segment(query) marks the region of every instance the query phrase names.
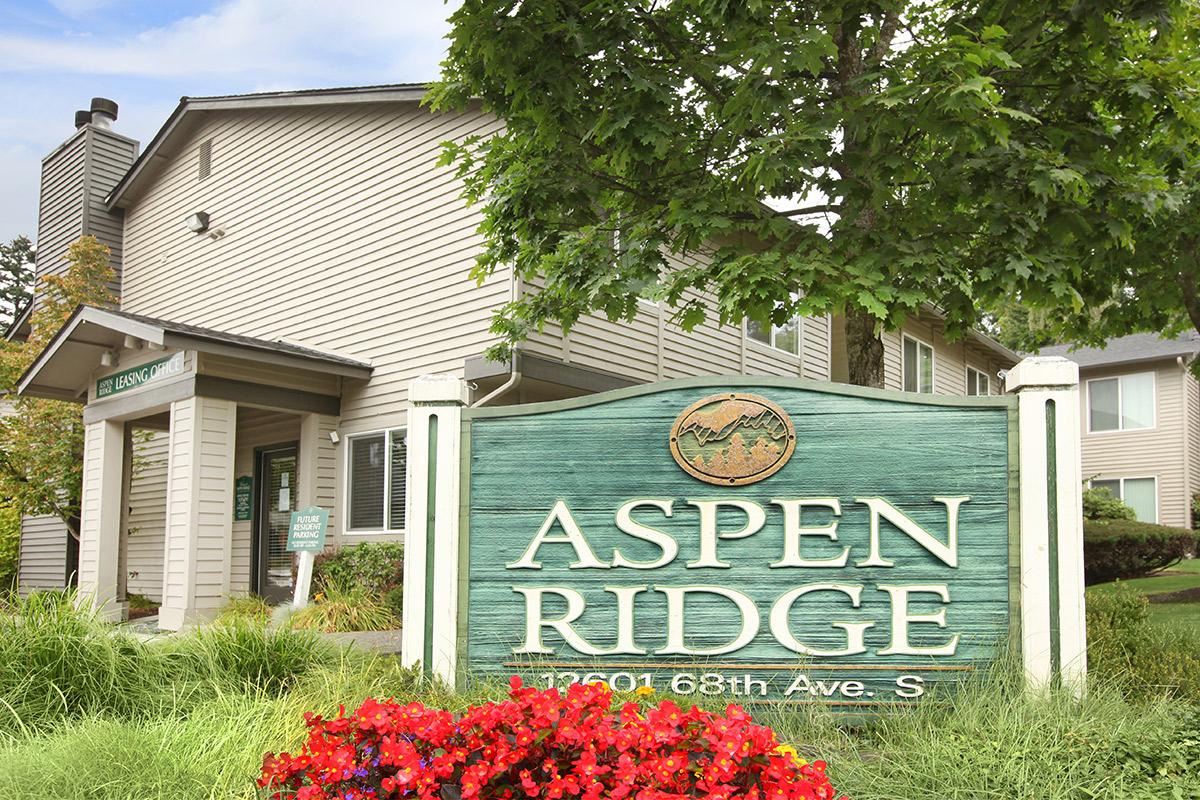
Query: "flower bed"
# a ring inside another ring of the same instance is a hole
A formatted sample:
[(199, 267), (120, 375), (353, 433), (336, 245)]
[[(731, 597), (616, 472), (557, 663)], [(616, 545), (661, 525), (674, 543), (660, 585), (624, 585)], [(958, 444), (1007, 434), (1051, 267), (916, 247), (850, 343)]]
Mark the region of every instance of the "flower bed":
[(759, 800), (832, 800), (835, 796), (821, 761), (809, 764), (778, 742), (772, 729), (753, 723), (745, 710), (731, 704), (723, 715), (662, 701), (653, 707), (628, 701), (614, 711), (611, 692), (604, 684), (572, 685), (565, 692), (527, 688), (514, 676), (508, 701), (473, 706), (460, 716), (414, 702), (405, 705), (368, 699), (357, 711), (329, 720), (307, 713), (308, 739), (299, 754), (266, 754), (259, 784), (273, 800), (370, 800), (374, 798), (411, 797), (423, 799), (557, 798), (663, 800), (688, 797)]

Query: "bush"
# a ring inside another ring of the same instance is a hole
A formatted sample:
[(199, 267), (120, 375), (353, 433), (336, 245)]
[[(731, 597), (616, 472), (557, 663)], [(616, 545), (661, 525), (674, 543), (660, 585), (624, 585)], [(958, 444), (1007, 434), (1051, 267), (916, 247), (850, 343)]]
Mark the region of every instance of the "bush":
[(604, 684), (570, 685), (564, 698), (557, 690), (522, 688), (520, 679), (513, 677), (509, 700), (470, 707), (459, 717), (415, 703), (365, 701), (356, 712), (327, 721), (316, 715), (306, 715), (309, 737), (300, 756), (266, 754), (259, 782), (275, 798), (365, 797), (411, 795), (426, 800), (449, 797), (474, 798), (579, 796), (583, 800), (635, 797), (761, 797), (779, 800), (834, 797), (822, 761), (810, 764), (798, 758), (793, 749), (780, 746), (772, 729), (753, 723), (748, 713), (731, 704), (724, 715), (693, 708), (685, 712), (668, 699), (651, 708), (628, 702), (614, 713), (611, 692)]
[(314, 564), (313, 581), (315, 587), (335, 585), (342, 586), (358, 586), (381, 599), (391, 590), (403, 584), (403, 549), (401, 544), (394, 542), (364, 543), (351, 547), (343, 548), (330, 555), (319, 555)]
[(1196, 548), (1196, 536), (1193, 531), (1131, 520), (1084, 520), (1084, 544), (1085, 578), (1088, 585), (1116, 580), (1141, 577), (1163, 569), (1176, 563)]
[(1089, 520), (1112, 519), (1125, 519), (1132, 520), (1136, 518), (1135, 511), (1112, 493), (1110, 489), (1104, 487), (1086, 488), (1082, 493), (1083, 517)]
[(69, 719), (98, 716), (132, 719), (148, 719), (169, 709), (173, 714), (230, 690), (277, 694), (337, 655), (334, 650), (312, 636), (248, 625), (223, 626), (148, 644), (97, 618), (92, 612), (76, 609), (72, 592), (37, 593), (0, 612), (0, 738), (36, 732)]
[(18, 570), (20, 536), (21, 532), (21, 517), (16, 508), (8, 504), (0, 504), (0, 594), (15, 588)]
[(401, 621), (399, 616), (382, 598), (360, 585), (327, 580), (320, 587), (311, 604), (294, 612), (288, 619), (287, 623), (292, 629), (332, 633), (391, 630), (399, 628)]
[(242, 622), (251, 622), (265, 625), (271, 620), (273, 608), (265, 599), (253, 594), (230, 598), (220, 612), (215, 622), (219, 624), (226, 624)]
[(1117, 684), (1133, 699), (1164, 696), (1181, 698), (1200, 703), (1200, 636), (1189, 630), (1151, 623), (1148, 599), (1131, 587), (1119, 584), (1106, 592), (1088, 592), (1086, 608), (1089, 670), (1093, 678)]

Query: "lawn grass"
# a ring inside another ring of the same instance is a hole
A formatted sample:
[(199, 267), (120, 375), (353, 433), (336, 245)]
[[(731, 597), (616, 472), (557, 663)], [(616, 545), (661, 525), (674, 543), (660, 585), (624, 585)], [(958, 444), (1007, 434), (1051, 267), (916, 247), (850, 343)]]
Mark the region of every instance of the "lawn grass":
[[(1200, 558), (1183, 560), (1161, 574), (1143, 578), (1099, 584), (1088, 588), (1088, 594), (1112, 594), (1121, 585), (1130, 587), (1147, 596), (1200, 588)], [(1200, 602), (1190, 603), (1151, 603), (1150, 608), (1150, 620), (1156, 624), (1191, 629), (1200, 634)]]
[[(454, 710), (503, 693), (503, 687), (483, 687), (471, 695), (451, 694), (425, 683), (391, 659), (330, 648), (308, 635), (243, 626), (219, 627), (146, 647), (94, 620), (62, 606), (38, 625), (0, 625), (0, 654), (20, 665), (0, 673), (0, 718), (0, 797), (39, 800), (80, 797), (90, 800), (251, 800), (263, 752), (295, 749), (302, 740), (306, 710), (333, 716), (342, 704), (351, 709), (367, 696), (388, 697)], [(997, 668), (959, 691), (876, 720), (852, 720), (812, 707), (761, 712), (760, 720), (775, 727), (781, 740), (799, 747), (806, 757), (826, 759), (835, 787), (855, 800), (981, 799), (1098, 800), (1200, 797), (1200, 705), (1177, 700), (1128, 701), (1115, 685), (1095, 684), (1081, 701), (1062, 691), (1043, 697), (1026, 696), (1012, 668)]]

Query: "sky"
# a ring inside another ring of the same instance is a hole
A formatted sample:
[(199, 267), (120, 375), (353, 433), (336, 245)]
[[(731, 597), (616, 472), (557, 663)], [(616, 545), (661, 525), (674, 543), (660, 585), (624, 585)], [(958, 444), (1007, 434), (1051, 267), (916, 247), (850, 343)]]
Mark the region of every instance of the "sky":
[(427, 81), (437, 77), (449, 26), (444, 20), (459, 2), (438, 0), (226, 0), (219, 2), (172, 0), (0, 0), (0, 243), (23, 233), (35, 239), (40, 159), (72, 134), (74, 111), (88, 108), (92, 96), (113, 98), (120, 106), (114, 129), (147, 144), (182, 97), (280, 90)]

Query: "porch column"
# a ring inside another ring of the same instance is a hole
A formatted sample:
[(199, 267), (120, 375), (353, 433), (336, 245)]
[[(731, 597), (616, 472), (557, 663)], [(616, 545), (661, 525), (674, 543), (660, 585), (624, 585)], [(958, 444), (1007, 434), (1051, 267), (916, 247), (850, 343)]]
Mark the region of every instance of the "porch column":
[(106, 619), (120, 619), (123, 615), (123, 604), (118, 597), (125, 436), (123, 422), (103, 420), (86, 424), (85, 429), (81, 506), (78, 582), (78, 604), (92, 606)]
[(232, 529), (236, 424), (236, 403), (228, 400), (194, 396), (171, 403), (168, 464), (163, 599), (159, 614), (159, 628), (176, 630), (214, 616), (229, 597), (232, 565)]

